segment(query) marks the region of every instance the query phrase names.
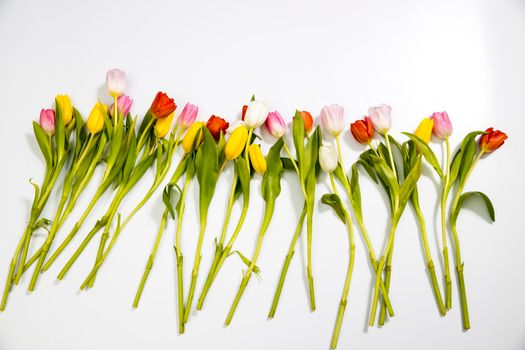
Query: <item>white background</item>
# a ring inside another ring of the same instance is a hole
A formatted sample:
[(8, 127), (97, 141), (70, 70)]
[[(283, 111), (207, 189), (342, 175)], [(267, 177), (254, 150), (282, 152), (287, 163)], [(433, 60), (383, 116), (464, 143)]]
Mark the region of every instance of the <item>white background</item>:
[[(0, 104), (1, 108), (0, 149), (2, 154), (0, 276), (3, 288), (10, 258), (27, 220), (32, 191), (28, 178), (42, 179), (43, 163), (32, 134), (31, 121), (37, 119), (41, 108), (50, 108), (56, 93), (68, 93), (85, 117), (98, 98), (108, 101), (103, 85), (106, 70), (117, 66), (128, 73), (128, 93), (136, 100), (132, 111), (142, 117), (157, 90), (167, 91), (181, 107), (189, 100), (199, 106), (202, 120), (214, 113), (233, 121), (253, 92), (290, 120), (295, 108), (306, 109), (317, 115), (324, 104), (342, 103), (348, 123), (363, 116), (369, 106), (384, 102), (393, 106), (393, 134), (402, 140), (401, 131), (413, 131), (421, 119), (435, 111), (448, 110), (454, 125), (453, 146), (469, 131), (493, 126), (507, 132), (510, 138), (504, 147), (480, 162), (467, 188), (481, 190), (491, 197), (496, 208), (497, 222), (491, 225), (478, 204), (469, 204), (458, 222), (464, 256), (472, 329), (463, 333), (455, 283), (453, 309), (443, 319), (438, 314), (427, 277), (419, 235), (412, 210), (407, 209), (397, 232), (391, 296), (397, 315), (382, 329), (366, 327), (372, 277), (364, 247), (358, 237), (355, 270), (340, 340), (340, 348), (367, 349), (389, 348), (394, 349), (525, 349), (525, 309), (522, 217), (523, 138), (523, 113), (525, 66), (525, 1), (517, 1), (218, 1), (46, 1), (0, 1)], [(54, 283), (56, 274), (109, 202), (110, 196), (105, 196), (75, 240), (48, 273), (41, 276), (35, 293), (26, 295), (29, 274), (11, 294), (6, 311), (0, 315), (0, 349), (140, 349), (146, 346), (158, 349), (287, 349), (328, 349), (348, 259), (347, 238), (344, 228), (330, 211), (317, 205), (314, 226), (314, 272), (316, 280), (318, 311), (309, 313), (303, 264), (305, 249), (297, 249), (274, 321), (265, 320), (281, 267), (303, 201), (294, 175), (284, 176), (283, 190), (258, 263), (262, 270), (262, 280), (252, 279), (230, 327), (223, 328), (223, 321), (239, 284), (243, 267), (237, 258), (229, 259), (210, 293), (202, 313), (192, 313), (185, 336), (176, 333), (176, 289), (172, 222), (168, 227), (138, 310), (131, 310), (133, 297), (153, 242), (162, 208), (158, 192), (127, 227), (100, 273), (94, 289), (78, 294), (78, 287), (91, 266), (98, 241), (91, 245), (61, 284)], [(380, 191), (365, 179), (362, 183), (366, 221), (377, 251), (382, 248), (387, 227), (387, 207)], [(198, 292), (213, 251), (213, 238), (220, 233), (231, 168), (222, 176), (211, 207)], [(438, 184), (429, 168), (420, 182), (421, 201), (428, 223), (435, 262), (439, 262), (437, 214)], [(263, 209), (259, 194), (260, 179), (252, 182), (252, 197), (248, 220), (236, 247), (251, 256)], [(197, 228), (197, 188), (195, 184), (189, 197), (182, 243), (188, 268), (193, 259)], [(54, 243), (64, 238), (97, 186), (95, 179)], [(153, 175), (149, 173), (124, 203), (122, 213), (128, 213), (148, 187)], [(344, 135), (345, 162), (348, 166), (363, 148)], [(53, 195), (44, 214), (51, 217), (59, 195)], [(326, 176), (317, 187), (319, 196), (328, 190)], [(432, 144), (438, 155), (442, 154), (440, 143)]]

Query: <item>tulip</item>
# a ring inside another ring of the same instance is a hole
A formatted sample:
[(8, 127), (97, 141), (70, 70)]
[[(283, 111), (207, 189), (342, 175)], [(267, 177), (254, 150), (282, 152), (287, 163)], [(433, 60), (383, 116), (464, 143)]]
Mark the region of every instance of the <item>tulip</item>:
[(173, 112), (165, 118), (159, 119), (156, 120), (155, 127), (155, 132), (157, 136), (157, 137), (161, 138), (167, 135), (171, 127), (171, 126), (175, 113)]
[(486, 134), (482, 135), (479, 140), (480, 147), (483, 153), (488, 153), (493, 152), (503, 145), (505, 140), (509, 137), (505, 133), (499, 130), (495, 130), (491, 127), (486, 130)]
[(95, 134), (99, 132), (103, 129), (108, 108), (103, 104), (98, 101), (92, 109), (86, 122), (86, 126), (88, 130), (91, 134)]
[(339, 135), (344, 129), (344, 109), (341, 105), (333, 104), (328, 106), (324, 106), (321, 111), (320, 117), (324, 127), (331, 135), (335, 137)]
[(369, 107), (368, 111), (372, 124), (375, 130), (382, 134), (386, 134), (391, 127), (391, 107), (385, 104), (380, 105), (375, 107)]
[(245, 147), (246, 143), (248, 139), (248, 132), (247, 128), (243, 125), (236, 128), (231, 134), (225, 146), (224, 150), (226, 159), (231, 160), (238, 158), (242, 152)]
[[(184, 137), (182, 143), (183, 148), (186, 154), (194, 149), (194, 145), (196, 148), (202, 141), (203, 137), (201, 128), (206, 125), (204, 122), (194, 122), (189, 128)], [(196, 141), (195, 139), (197, 136), (198, 133), (198, 138)]]
[[(117, 105), (118, 113), (120, 113), (123, 117), (127, 116), (133, 103), (133, 100), (128, 96), (124, 94), (120, 95), (117, 100)], [(114, 103), (110, 106), (109, 111), (110, 114), (113, 118), (114, 110)]]
[(338, 165), (338, 158), (337, 153), (335, 148), (328, 145), (322, 145), (319, 149), (319, 162), (321, 167), (325, 172), (330, 173), (336, 169)]
[(241, 120), (244, 121), (247, 109), (248, 109), (248, 105), (243, 105), (242, 110), (241, 116)]
[(206, 126), (215, 140), (218, 141), (220, 138), (221, 133), (225, 134), (229, 126), (228, 122), (222, 118), (214, 115), (212, 115), (209, 119), (206, 124)]
[(241, 126), (245, 126), (244, 122), (241, 120), (235, 120), (234, 122), (230, 123), (230, 124), (226, 132), (229, 134), (233, 133), (235, 130), (236, 129)]
[(374, 129), (371, 122), (370, 117), (366, 117), (362, 120), (358, 120), (350, 124), (350, 130), (355, 140), (362, 144), (369, 144), (373, 138), (374, 134)]
[(174, 99), (170, 98), (167, 94), (159, 91), (156, 95), (151, 105), (150, 110), (154, 118), (159, 119), (165, 118), (175, 111), (177, 107), (175, 103), (174, 104)]
[(307, 133), (309, 133), (313, 127), (313, 119), (310, 112), (306, 111), (300, 111), (299, 113), (303, 120), (305, 131)]
[(68, 95), (57, 95), (56, 97), (56, 101), (60, 110), (62, 117), (64, 121), (64, 125), (68, 125), (69, 123), (72, 119), (73, 113), (73, 109), (71, 101)]
[(183, 129), (187, 129), (195, 120), (197, 116), (198, 112), (198, 106), (192, 105), (194, 104), (187, 103), (184, 107), (178, 119), (178, 123)]
[(255, 100), (255, 101), (250, 102), (247, 109), (244, 117), (244, 121), (246, 125), (249, 129), (253, 129), (258, 127), (262, 125), (265, 121), (267, 117), (269, 112), (268, 107), (264, 102)]
[(251, 144), (248, 148), (248, 152), (250, 161), (254, 170), (258, 173), (262, 175), (266, 172), (267, 168), (267, 164), (264, 156), (261, 151), (260, 146), (255, 144)]
[(55, 111), (52, 109), (42, 109), (40, 115), (40, 125), (46, 134), (50, 135), (50, 136), (54, 134), (55, 130)]
[(112, 97), (116, 98), (123, 94), (126, 86), (126, 76), (124, 71), (117, 69), (112, 69), (107, 72), (106, 77), (106, 86), (109, 92)]
[(265, 125), (269, 133), (276, 138), (280, 138), (281, 137), (285, 134), (286, 126), (286, 125), (282, 117), (279, 112), (275, 111), (269, 113), (267, 118), (265, 122)]
[(430, 140), (432, 133), (434, 125), (434, 120), (431, 118), (424, 118), (416, 129), (415, 134), (417, 136), (421, 139), (426, 143), (427, 143), (427, 145)]
[(446, 139), (452, 134), (453, 128), (447, 112), (443, 111), (444, 112), (434, 112), (430, 118), (434, 121), (433, 131), (434, 135), (440, 139)]

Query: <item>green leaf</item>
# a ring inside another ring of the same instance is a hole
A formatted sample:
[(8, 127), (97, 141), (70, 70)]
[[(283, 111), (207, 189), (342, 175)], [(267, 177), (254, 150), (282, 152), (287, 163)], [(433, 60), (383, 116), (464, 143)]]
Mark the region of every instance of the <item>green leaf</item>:
[(422, 153), (426, 160), (434, 169), (441, 179), (444, 182), (444, 175), (440, 165), (435, 154), (431, 148), (422, 139), (415, 135), (407, 132), (403, 132), (401, 133), (407, 136), (417, 145), (417, 149)]
[(455, 154), (452, 160), (450, 168), (449, 182), (446, 189), (447, 193), (453, 185), (456, 180), (460, 170), (462, 158), (462, 151), (460, 147)]
[(281, 137), (271, 148), (269, 151), (266, 159), (267, 163), (267, 170), (264, 175), (262, 180), (261, 189), (262, 195), (266, 203), (273, 202), (279, 196), (281, 189), (280, 182), (282, 170), (283, 168), (280, 156), (281, 148), (283, 147), (284, 143)]
[(421, 157), (418, 157), (414, 165), (401, 185), (399, 191), (399, 200), (398, 207), (395, 214), (398, 220), (402, 213), (414, 189), (417, 185), (417, 183), (421, 175), (422, 168), (421, 163)]
[(281, 157), (281, 161), (283, 165), (283, 170), (286, 171), (295, 171), (295, 168), (291, 159), (287, 157)]
[(388, 165), (385, 159), (378, 157), (374, 155), (371, 155), (371, 159), (373, 160), (374, 164), (374, 168), (376, 172), (379, 177), (384, 183), (390, 194), (392, 198), (399, 198), (399, 186), (398, 181), (392, 170)]
[(52, 166), (53, 156), (50, 142), (51, 140), (49, 137), (37, 122), (33, 120), (33, 128), (36, 139), (46, 163), (47, 166), (50, 167)]
[(74, 154), (76, 159), (78, 158), (80, 153), (82, 149), (85, 145), (86, 139), (87, 138), (86, 131), (84, 127), (84, 121), (81, 115), (77, 109), (73, 107), (73, 117), (75, 121), (75, 131), (76, 139), (75, 150)]
[(304, 155), (302, 159), (301, 170), (302, 181), (304, 182), (306, 178), (311, 172), (315, 173), (318, 160), (318, 156), (320, 145), (321, 140), (319, 127), (318, 126), (308, 141), (304, 150)]
[(59, 103), (55, 99), (55, 132), (54, 136), (55, 140), (56, 152), (57, 160), (62, 159), (65, 154), (65, 128), (64, 121), (61, 109)]
[[(125, 182), (129, 179), (135, 167), (136, 160), (138, 155), (137, 144), (137, 140), (134, 136), (130, 138), (130, 142), (127, 148), (125, 156), (125, 160), (122, 171), (122, 181)], [(149, 158), (155, 159), (150, 156)], [(131, 132), (134, 133), (133, 129)]]
[[(176, 169), (175, 170), (173, 175), (169, 182), (170, 185), (176, 185), (176, 184), (185, 172), (188, 176), (187, 170), (189, 166), (191, 160), (192, 165), (193, 163), (193, 158), (187, 154), (179, 161), (179, 162)], [(191, 169), (191, 173), (190, 176), (192, 177), (193, 176), (193, 172)]]
[(242, 157), (240, 157), (235, 160), (234, 166), (238, 176), (238, 182), (237, 186), (241, 189), (243, 196), (243, 201), (246, 206), (249, 202), (250, 194), (250, 186), (251, 174), (246, 164), (246, 160)]
[(478, 191), (473, 191), (471, 192), (466, 192), (461, 195), (459, 199), (455, 210), (451, 215), (451, 225), (455, 225), (461, 209), (465, 201), (469, 199), (474, 197), (478, 197), (482, 199), (488, 214), (493, 223), (495, 220), (495, 212), (494, 207), (491, 201), (487, 195), (482, 192)]
[(336, 194), (335, 193), (332, 193), (328, 194), (324, 194), (321, 198), (321, 203), (322, 203), (331, 207), (334, 211), (339, 219), (344, 223), (346, 223), (345, 214), (340, 197)]
[(169, 212), (172, 218), (175, 219), (175, 212), (172, 203), (173, 191), (174, 193), (173, 189), (175, 187), (178, 200), (177, 201), (177, 207), (179, 206), (181, 198), (181, 191), (179, 187), (175, 185), (169, 184), (164, 188), (162, 199), (164, 204), (166, 208)]
[(466, 135), (461, 144), (460, 148), (462, 155), (461, 159), (461, 163), (458, 174), (458, 178), (459, 184), (463, 184), (466, 180), (467, 175), (472, 164), (474, 160), (477, 148), (475, 137), (478, 135), (486, 133), (482, 131), (474, 131)]
[[(244, 264), (248, 267), (251, 265), (251, 261), (244, 255), (243, 255), (240, 251), (236, 250), (232, 252), (228, 255), (237, 254)], [(257, 274), (261, 273), (260, 272), (260, 270), (258, 266), (256, 265), (254, 265), (253, 272)]]
[(133, 170), (133, 171), (130, 176), (126, 181), (126, 193), (141, 179), (144, 174), (152, 165), (154, 161), (155, 157), (155, 155), (148, 155), (147, 157), (141, 160)]
[(195, 162), (195, 167), (198, 183), (199, 181), (199, 210), (201, 222), (206, 220), (208, 209), (215, 190), (216, 185), (218, 178), (218, 173), (219, 169), (218, 164), (218, 159), (217, 148), (214, 140), (208, 129), (204, 127), (201, 129), (203, 133), (203, 142), (201, 146), (197, 151)]
[(362, 221), (362, 207), (360, 187), (359, 180), (359, 175), (357, 167), (360, 164), (366, 163), (362, 161), (358, 161), (352, 165), (352, 174), (350, 182), (351, 196), (350, 200), (355, 213), (358, 218)]
[(357, 165), (361, 165), (366, 172), (372, 180), (376, 183), (378, 183), (378, 179), (377, 178), (376, 173), (373, 167), (368, 163), (362, 159), (358, 159), (356, 162)]
[(293, 131), (293, 141), (295, 149), (297, 160), (299, 164), (300, 172), (304, 171), (303, 170), (302, 165), (304, 154), (304, 140), (305, 136), (304, 123), (299, 111), (297, 110), (293, 119), (293, 125), (292, 123)]
[[(115, 128), (113, 134), (110, 139), (109, 152), (107, 160), (107, 168), (112, 169), (117, 160), (118, 155), (119, 157), (121, 147), (122, 147), (124, 136), (124, 129), (122, 123), (118, 123)], [(130, 131), (133, 133), (134, 135), (134, 131)], [(136, 142), (135, 145), (136, 148)]]

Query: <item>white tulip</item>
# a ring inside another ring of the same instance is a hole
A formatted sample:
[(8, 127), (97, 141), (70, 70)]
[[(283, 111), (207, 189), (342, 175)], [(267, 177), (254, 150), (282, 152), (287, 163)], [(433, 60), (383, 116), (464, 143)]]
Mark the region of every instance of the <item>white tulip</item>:
[(338, 156), (336, 151), (334, 147), (327, 145), (322, 145), (319, 149), (319, 162), (322, 170), (328, 173), (332, 172), (337, 168), (338, 164)]
[(269, 108), (264, 102), (260, 101), (252, 101), (248, 106), (244, 119), (244, 122), (247, 128), (252, 129), (256, 128), (262, 125), (265, 121), (267, 117), (269, 112)]

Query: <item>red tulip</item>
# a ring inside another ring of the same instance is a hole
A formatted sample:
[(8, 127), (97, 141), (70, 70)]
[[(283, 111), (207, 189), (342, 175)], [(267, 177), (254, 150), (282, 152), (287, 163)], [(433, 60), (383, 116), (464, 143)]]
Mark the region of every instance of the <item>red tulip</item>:
[(214, 115), (212, 115), (209, 119), (206, 124), (206, 126), (215, 140), (218, 141), (220, 138), (220, 133), (225, 134), (229, 126), (228, 122), (222, 118)]
[(165, 118), (169, 115), (174, 112), (177, 107), (172, 98), (171, 98), (165, 93), (159, 91), (156, 95), (154, 100), (152, 103), (150, 110), (154, 118), (161, 119)]
[(311, 114), (307, 111), (299, 111), (299, 113), (301, 116), (303, 120), (305, 132), (308, 133), (310, 132), (313, 126), (313, 119)]
[(486, 130), (487, 134), (482, 135), (479, 140), (480, 147), (483, 152), (488, 153), (493, 152), (504, 144), (504, 141), (509, 137), (505, 133), (499, 130), (495, 130), (491, 127)]
[(244, 121), (247, 109), (248, 109), (248, 105), (243, 105), (242, 109), (241, 118)]
[(353, 136), (358, 142), (362, 144), (366, 144), (370, 143), (374, 135), (374, 130), (373, 126), (369, 117), (366, 117), (362, 120), (358, 120), (350, 124), (350, 130)]

